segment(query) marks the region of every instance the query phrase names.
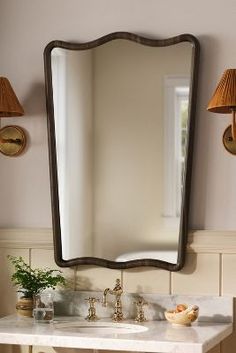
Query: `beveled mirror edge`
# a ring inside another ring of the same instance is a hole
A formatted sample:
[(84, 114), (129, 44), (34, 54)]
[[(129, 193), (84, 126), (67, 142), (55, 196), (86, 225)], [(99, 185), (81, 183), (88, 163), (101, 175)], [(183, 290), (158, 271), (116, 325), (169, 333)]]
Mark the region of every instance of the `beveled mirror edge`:
[[(199, 60), (200, 48), (198, 39), (191, 34), (183, 34), (173, 37), (165, 39), (151, 39), (128, 32), (114, 32), (89, 42), (81, 43), (75, 43), (56, 40), (52, 41), (45, 47), (44, 54), (45, 87), (46, 95), (46, 104), (47, 114), (48, 136), (49, 162), (52, 217), (54, 250), (55, 263), (60, 267), (69, 267), (81, 265), (93, 265), (105, 267), (113, 269), (125, 269), (144, 266), (156, 267), (170, 271), (178, 271), (182, 269), (185, 262), (188, 232), (189, 206), (190, 202), (191, 182), (193, 157), (194, 139), (194, 132), (196, 108)], [(66, 260), (62, 259), (62, 250), (60, 220), (59, 205), (56, 150), (54, 116), (51, 62), (51, 52), (55, 47), (74, 50), (84, 50), (96, 47), (115, 39), (124, 39), (133, 41), (144, 45), (158, 47), (163, 47), (185, 42), (190, 42), (193, 48), (192, 55), (190, 96), (187, 153), (185, 168), (184, 188), (182, 198), (183, 200), (181, 210), (179, 238), (178, 253), (177, 263), (175, 264), (153, 259), (140, 259), (123, 262), (117, 262), (99, 258), (91, 257), (83, 257)]]

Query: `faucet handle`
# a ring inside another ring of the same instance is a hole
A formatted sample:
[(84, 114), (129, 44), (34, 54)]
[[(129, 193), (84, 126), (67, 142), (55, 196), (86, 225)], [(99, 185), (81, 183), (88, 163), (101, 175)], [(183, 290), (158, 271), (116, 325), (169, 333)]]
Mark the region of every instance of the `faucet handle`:
[(133, 303), (136, 305), (137, 311), (137, 315), (135, 319), (136, 322), (142, 322), (147, 321), (146, 316), (145, 318), (143, 306), (148, 305), (148, 303), (141, 297), (139, 298), (138, 299), (138, 300)]
[(94, 321), (98, 320), (98, 318), (96, 314), (96, 310), (95, 305), (96, 302), (100, 302), (101, 301), (97, 298), (93, 297), (88, 297), (90, 298), (86, 298), (85, 301), (88, 301), (89, 304), (88, 315), (85, 319), (89, 321)]

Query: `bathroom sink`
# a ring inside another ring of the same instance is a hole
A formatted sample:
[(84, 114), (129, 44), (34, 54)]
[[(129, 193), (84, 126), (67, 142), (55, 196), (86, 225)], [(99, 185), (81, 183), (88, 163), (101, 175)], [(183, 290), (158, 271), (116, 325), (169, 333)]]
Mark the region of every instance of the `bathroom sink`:
[(141, 325), (131, 324), (126, 323), (104, 322), (84, 322), (79, 321), (75, 322), (69, 322), (55, 323), (54, 325), (55, 329), (66, 332), (77, 333), (104, 335), (105, 334), (130, 334), (143, 332), (148, 330), (148, 328)]

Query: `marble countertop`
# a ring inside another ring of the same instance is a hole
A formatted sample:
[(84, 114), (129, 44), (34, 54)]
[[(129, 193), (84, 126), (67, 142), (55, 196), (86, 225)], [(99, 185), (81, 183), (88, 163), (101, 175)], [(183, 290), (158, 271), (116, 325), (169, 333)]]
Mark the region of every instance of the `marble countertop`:
[[(79, 333), (72, 330), (65, 331), (58, 328), (56, 323), (46, 324), (37, 324), (30, 318), (20, 318), (15, 315), (13, 315), (0, 319), (0, 344), (33, 345), (89, 349), (117, 350), (145, 352), (174, 353), (205, 353), (216, 345), (232, 333), (232, 323), (222, 323), (202, 321), (197, 321), (190, 327), (185, 327), (173, 326), (166, 321), (149, 321), (139, 325), (145, 326), (148, 330), (137, 333), (122, 334), (112, 333), (108, 334), (84, 333)], [(86, 322), (82, 317), (55, 317), (57, 322), (64, 322), (72, 320), (76, 322)], [(133, 320), (126, 320), (123, 323), (135, 324)], [(103, 319), (98, 322), (108, 322), (108, 319)]]

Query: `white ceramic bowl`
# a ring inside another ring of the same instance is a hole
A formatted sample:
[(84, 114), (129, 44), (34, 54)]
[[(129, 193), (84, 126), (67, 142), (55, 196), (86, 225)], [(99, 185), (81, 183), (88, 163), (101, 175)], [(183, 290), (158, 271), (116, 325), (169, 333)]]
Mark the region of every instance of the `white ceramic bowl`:
[(198, 317), (199, 311), (199, 307), (195, 305), (185, 305), (186, 309), (182, 311), (170, 310), (166, 311), (165, 314), (166, 319), (171, 323), (175, 325), (186, 326), (190, 326), (192, 322), (194, 322)]

